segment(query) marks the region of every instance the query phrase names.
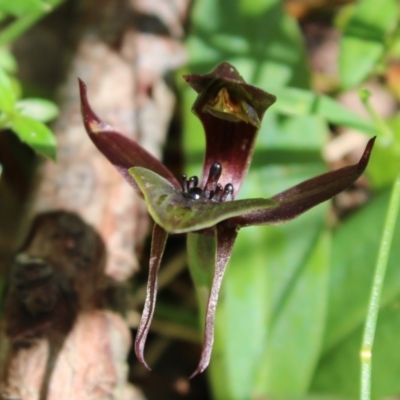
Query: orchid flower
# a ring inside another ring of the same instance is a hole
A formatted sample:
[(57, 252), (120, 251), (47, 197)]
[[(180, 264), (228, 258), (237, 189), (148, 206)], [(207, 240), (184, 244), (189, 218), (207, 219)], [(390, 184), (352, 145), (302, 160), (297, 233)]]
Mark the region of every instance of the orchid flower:
[(195, 176), (188, 179), (184, 174), (179, 180), (160, 162), (134, 141), (117, 132), (94, 113), (88, 102), (85, 84), (80, 80), (81, 107), (85, 128), (92, 141), (124, 177), (137, 193), (145, 199), (150, 214), (155, 222), (153, 230), (147, 291), (144, 308), (135, 341), (135, 352), (140, 362), (149, 369), (144, 358), (144, 348), (155, 308), (158, 272), (168, 234), (187, 233), (213, 238), (216, 247), (215, 254), (198, 245), (194, 256), (200, 259), (213, 254), (215, 265), (206, 311), (203, 346), (200, 361), (192, 376), (204, 371), (210, 361), (213, 342), (215, 313), (221, 284), (239, 229), (245, 226), (283, 223), (298, 216), (307, 210), (331, 198), (351, 185), (365, 171), (375, 138), (370, 139), (358, 164), (352, 165), (312, 178), (268, 199), (257, 199), (235, 200), (247, 173), (252, 157), (256, 137), (264, 113), (276, 100), (275, 96), (246, 83), (234, 67), (227, 63), (222, 63), (207, 75), (189, 74), (183, 77), (198, 94), (192, 109), (205, 127), (206, 145), (203, 169), (200, 180)]

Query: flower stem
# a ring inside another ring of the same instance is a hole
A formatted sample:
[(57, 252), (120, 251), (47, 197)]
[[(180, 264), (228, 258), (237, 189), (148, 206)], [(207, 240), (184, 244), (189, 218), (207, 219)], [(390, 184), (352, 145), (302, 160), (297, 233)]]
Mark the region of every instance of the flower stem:
[(365, 324), (361, 352), (361, 389), (360, 396), (361, 400), (371, 400), (371, 382), (372, 360), (372, 352), (380, 304), (380, 300), (389, 256), (400, 204), (400, 170), (393, 186), (390, 198), (384, 227), (377, 259), (370, 298), (368, 309), (367, 318)]
[(376, 111), (372, 106), (369, 100), (371, 95), (371, 93), (366, 89), (364, 88), (359, 90), (359, 96), (364, 105), (365, 108), (368, 113), (373, 121), (381, 138), (386, 140), (387, 143), (390, 144), (394, 141), (394, 135), (392, 131), (387, 124), (383, 119)]

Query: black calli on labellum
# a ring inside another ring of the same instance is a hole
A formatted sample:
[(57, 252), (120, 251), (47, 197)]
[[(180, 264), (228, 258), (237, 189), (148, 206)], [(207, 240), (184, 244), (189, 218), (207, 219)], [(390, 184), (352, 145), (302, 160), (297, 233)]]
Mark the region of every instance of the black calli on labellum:
[[(203, 123), (206, 139), (206, 147), (202, 174), (200, 178), (183, 176), (179, 180), (160, 162), (134, 141), (117, 132), (94, 113), (88, 102), (85, 84), (79, 80), (83, 120), (88, 135), (99, 150), (117, 169), (138, 194), (145, 199), (150, 214), (154, 221), (146, 299), (135, 342), (135, 352), (140, 362), (149, 369), (144, 358), (144, 348), (155, 308), (158, 272), (168, 234), (188, 233), (212, 236), (216, 242), (215, 267), (206, 310), (203, 346), (200, 361), (192, 376), (204, 371), (210, 362), (214, 332), (214, 321), (220, 287), (239, 229), (246, 226), (283, 223), (296, 217), (311, 208), (331, 198), (354, 183), (366, 168), (375, 138), (370, 139), (359, 162), (353, 165), (312, 178), (270, 198), (235, 200), (250, 166), (256, 138), (264, 113), (276, 100), (275, 96), (246, 83), (234, 67), (228, 63), (222, 63), (207, 75), (189, 74), (183, 77), (198, 94), (192, 110)], [(197, 257), (202, 257), (201, 248)]]

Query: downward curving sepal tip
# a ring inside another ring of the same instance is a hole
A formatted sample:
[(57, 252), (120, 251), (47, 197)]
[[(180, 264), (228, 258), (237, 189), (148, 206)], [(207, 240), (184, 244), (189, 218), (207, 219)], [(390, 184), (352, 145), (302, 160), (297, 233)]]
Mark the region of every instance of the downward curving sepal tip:
[(144, 356), (144, 348), (145, 340), (143, 341), (141, 341), (135, 342), (134, 350), (135, 348), (135, 354), (139, 362), (149, 371), (151, 371), (151, 369), (146, 362)]
[(150, 328), (151, 322), (153, 318), (156, 302), (158, 283), (158, 274), (162, 257), (164, 250), (168, 234), (159, 226), (155, 223), (153, 230), (150, 259), (149, 274), (146, 291), (146, 297), (143, 311), (136, 335), (134, 349), (135, 349), (135, 353), (139, 361), (146, 369), (150, 370), (150, 368), (146, 362), (144, 356), (144, 351), (145, 345)]
[[(229, 261), (238, 232), (237, 229), (230, 227), (226, 227), (220, 224), (215, 227), (214, 233), (217, 241), (216, 262), (207, 304), (206, 311), (203, 342), (201, 356), (197, 368), (191, 375), (189, 379), (204, 371), (210, 363), (214, 339), (214, 330), (215, 316), (217, 308), (218, 300), (223, 278)], [(202, 255), (199, 251), (198, 256), (201, 257)]]

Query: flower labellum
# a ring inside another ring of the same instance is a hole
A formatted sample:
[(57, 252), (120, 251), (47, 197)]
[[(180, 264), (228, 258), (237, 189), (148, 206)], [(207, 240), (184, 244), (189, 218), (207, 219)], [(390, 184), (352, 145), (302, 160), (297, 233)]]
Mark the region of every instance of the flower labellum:
[[(370, 139), (359, 162), (353, 165), (312, 178), (270, 198), (235, 200), (247, 173), (252, 157), (256, 138), (264, 113), (276, 100), (275, 96), (246, 83), (234, 67), (227, 63), (222, 63), (207, 75), (189, 74), (183, 77), (198, 94), (192, 110), (202, 122), (206, 138), (206, 148), (201, 178), (194, 176), (187, 179), (185, 174), (178, 181), (166, 166), (152, 156), (136, 142), (117, 132), (94, 113), (88, 102), (85, 84), (79, 80), (83, 120), (87, 133), (95, 145), (116, 168), (139, 195), (145, 199), (150, 214), (154, 221), (146, 299), (135, 342), (135, 352), (140, 362), (149, 369), (144, 358), (144, 349), (155, 307), (157, 288), (157, 277), (168, 234), (188, 233), (188, 244), (195, 243), (190, 249), (192, 256), (197, 259), (212, 257), (209, 261), (215, 265), (206, 311), (203, 346), (200, 361), (191, 378), (204, 370), (210, 362), (214, 333), (214, 321), (220, 287), (239, 229), (245, 226), (283, 223), (296, 217), (311, 208), (331, 198), (354, 183), (366, 169), (375, 138)], [(209, 242), (210, 237), (215, 245), (215, 252), (206, 250), (201, 243)]]

